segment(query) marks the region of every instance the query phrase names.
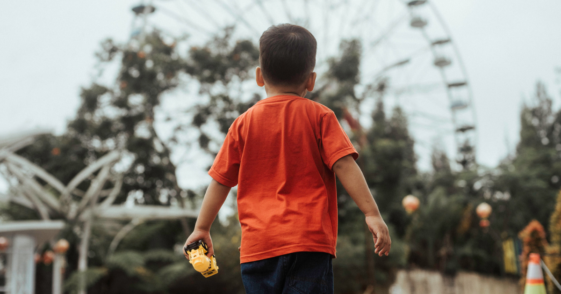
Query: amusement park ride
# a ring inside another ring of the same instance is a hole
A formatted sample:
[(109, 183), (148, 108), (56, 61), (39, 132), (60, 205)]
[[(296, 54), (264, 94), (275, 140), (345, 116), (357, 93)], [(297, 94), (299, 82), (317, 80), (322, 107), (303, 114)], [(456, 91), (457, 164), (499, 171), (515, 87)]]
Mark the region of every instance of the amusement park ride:
[(360, 108), (349, 110), (350, 116), (345, 117), (367, 126), (370, 122), (369, 116), (380, 95), (373, 94), (371, 89), (384, 82), (384, 92), (382, 98), (387, 108), (398, 106), (405, 110), (421, 158), (432, 151), (435, 141), (449, 156), (454, 157), (459, 168), (466, 169), (475, 167), (477, 138), (476, 129), (476, 119), (471, 89), (466, 70), (458, 48), (444, 20), (433, 3), (426, 0), (239, 0), (231, 1), (217, 0), (205, 1), (184, 0), (180, 1), (150, 1), (134, 7), (135, 18), (132, 39), (150, 29), (156, 29), (174, 35), (188, 34), (192, 46), (204, 44), (226, 27), (234, 27), (233, 39), (248, 39), (257, 44), (261, 33), (272, 25), (287, 22), (304, 26), (314, 34), (318, 42), (318, 55), (315, 69), (319, 77), (317, 89), (330, 82), (322, 78), (327, 71), (331, 59), (339, 54), (342, 40), (360, 40), (361, 48), (360, 82), (355, 88), (356, 96), (363, 99)]
[[(271, 25), (289, 22), (307, 27), (318, 39), (318, 57), (316, 70), (320, 78), (327, 71), (330, 59), (337, 54), (342, 40), (359, 39), (361, 47), (360, 81), (356, 87), (357, 95), (366, 97), (360, 108), (349, 110), (345, 120), (352, 129), (361, 128), (377, 101), (368, 91), (382, 80), (385, 85), (382, 99), (387, 106), (400, 106), (408, 115), (413, 134), (419, 146), (423, 147), (424, 141), (437, 139), (445, 142), (448, 153), (453, 153), (460, 168), (468, 169), (476, 164), (476, 136), (475, 117), (471, 91), (466, 72), (457, 48), (444, 21), (433, 4), (425, 0), (404, 1), (400, 0), (339, 0), (240, 0), (182, 1), (176, 0), (144, 3), (133, 7), (134, 18), (130, 42), (140, 42), (156, 22), (159, 30), (168, 30), (175, 34), (187, 32), (194, 44), (204, 43), (225, 27), (234, 27), (234, 38), (252, 40), (257, 44), (261, 32)], [(0, 236), (6, 237), (10, 245), (4, 253), (10, 256), (24, 252), (19, 258), (9, 257), (6, 271), (7, 283), (3, 290), (7, 293), (33, 293), (33, 275), (34, 271), (33, 252), (41, 243), (50, 241), (66, 225), (72, 223), (80, 227), (81, 236), (79, 270), (87, 270), (87, 254), (93, 219), (110, 219), (131, 221), (116, 235), (109, 251), (114, 251), (121, 239), (138, 224), (147, 219), (175, 219), (198, 216), (196, 211), (175, 207), (137, 205), (130, 207), (113, 204), (122, 187), (122, 178), (114, 169), (115, 164), (122, 159), (122, 151), (114, 150), (91, 164), (79, 173), (66, 185), (37, 165), (15, 153), (33, 142), (34, 137), (46, 132), (29, 132), (11, 136), (0, 137), (0, 174), (10, 186), (8, 195), (1, 195), (0, 200), (12, 202), (37, 211), (42, 220), (34, 223), (0, 223)], [(92, 181), (87, 191), (79, 191), (76, 187), (87, 179)], [(60, 282), (53, 282), (53, 293), (61, 293)], [(56, 221), (50, 220), (55, 216), (63, 220)], [(48, 189), (55, 190), (56, 197)], [(22, 241), (28, 245), (18, 246)]]
[[(127, 232), (145, 220), (164, 219), (175, 219), (198, 216), (196, 211), (173, 207), (141, 205), (131, 207), (113, 204), (121, 190), (123, 178), (113, 170), (113, 166), (120, 161), (123, 153), (119, 150), (112, 151), (89, 165), (81, 171), (66, 185), (37, 165), (16, 154), (19, 149), (33, 143), (33, 138), (46, 132), (35, 131), (0, 137), (0, 174), (10, 186), (7, 195), (1, 195), (4, 202), (13, 202), (38, 212), (43, 221), (29, 222), (8, 222), (0, 223), (0, 236), (7, 238), (10, 245), (6, 252), (9, 257), (6, 275), (7, 281), (4, 290), (8, 293), (33, 293), (34, 273), (34, 252), (36, 248), (51, 239), (66, 225), (73, 223), (80, 227), (81, 237), (78, 269), (84, 272), (87, 268), (87, 257), (93, 219), (119, 220), (130, 220), (129, 225), (125, 226), (115, 237), (108, 251), (114, 251), (119, 242)], [(80, 183), (93, 178), (87, 191), (81, 191), (77, 188)], [(61, 293), (60, 283), (53, 281), (53, 293)], [(111, 182), (113, 188), (103, 189), (107, 182)], [(53, 222), (52, 217), (60, 219)], [(47, 183), (42, 186), (40, 182)], [(53, 194), (59, 195), (58, 199)]]

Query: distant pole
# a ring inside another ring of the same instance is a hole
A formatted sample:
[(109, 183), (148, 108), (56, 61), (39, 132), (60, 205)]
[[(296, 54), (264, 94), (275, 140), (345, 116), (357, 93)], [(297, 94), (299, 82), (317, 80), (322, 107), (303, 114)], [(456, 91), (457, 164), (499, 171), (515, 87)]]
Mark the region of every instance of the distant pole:
[(56, 253), (53, 266), (53, 281), (52, 294), (62, 294), (64, 273), (64, 269), (66, 264), (65, 254), (69, 247), (69, 243), (64, 239), (60, 239), (55, 245), (53, 249)]
[(53, 265), (53, 278), (52, 293), (55, 294), (62, 294), (62, 273), (64, 262), (64, 255), (62, 254), (56, 253)]
[(80, 275), (79, 280), (79, 294), (86, 294), (86, 276), (85, 276), (88, 265), (87, 264), (87, 256), (89, 248), (89, 242), (91, 231), (91, 227), (92, 217), (90, 216), (85, 222), (83, 229), (82, 238), (79, 250), (79, 254), (78, 269)]

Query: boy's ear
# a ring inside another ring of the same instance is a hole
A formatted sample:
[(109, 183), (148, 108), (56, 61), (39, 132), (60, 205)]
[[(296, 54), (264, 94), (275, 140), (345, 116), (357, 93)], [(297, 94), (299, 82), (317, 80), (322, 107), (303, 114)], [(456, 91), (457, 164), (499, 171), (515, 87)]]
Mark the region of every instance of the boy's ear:
[(259, 68), (258, 66), (256, 69), (256, 82), (259, 87), (263, 87), (265, 83), (264, 82), (264, 81), (260, 66)]
[(317, 75), (316, 72), (312, 72), (309, 77), (306, 83), (306, 89), (308, 92), (312, 92), (315, 86), (315, 83)]

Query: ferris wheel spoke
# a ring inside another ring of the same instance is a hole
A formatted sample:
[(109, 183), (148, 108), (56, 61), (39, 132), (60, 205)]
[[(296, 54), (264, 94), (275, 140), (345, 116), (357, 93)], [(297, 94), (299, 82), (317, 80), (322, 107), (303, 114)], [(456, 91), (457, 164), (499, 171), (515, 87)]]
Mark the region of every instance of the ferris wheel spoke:
[[(430, 60), (430, 55), (426, 55), (425, 57), (424, 55), (424, 60), (419, 60), (423, 62), (418, 62), (414, 63), (415, 68), (411, 68), (411, 69), (408, 73), (408, 81), (406, 82), (411, 83), (419, 79), (421, 75), (425, 75), (428, 70), (426, 69), (430, 66), (432, 66), (432, 60)], [(438, 82), (439, 85), (442, 86), (442, 82)]]
[(402, 14), (394, 19), (375, 41), (370, 44), (370, 48), (373, 49), (381, 42), (386, 39), (389, 35), (407, 16), (407, 14)]
[(200, 26), (195, 24), (192, 22), (169, 10), (168, 9), (158, 5), (158, 9), (177, 21), (191, 28), (197, 30), (195, 31), (203, 32), (208, 35), (213, 35), (211, 32)]
[(416, 122), (416, 123), (409, 125), (413, 128), (418, 128), (427, 129), (432, 131), (436, 131), (442, 133), (446, 133), (449, 135), (455, 134), (454, 133), (454, 129), (451, 129), (444, 126), (441, 125), (443, 124), (428, 124)]
[(258, 6), (261, 11), (265, 16), (271, 25), (274, 25), (275, 23), (274, 19), (272, 17), (269, 13), (265, 8), (263, 4), (262, 0), (255, 0), (255, 2)]
[(441, 117), (437, 115), (432, 114), (423, 112), (418, 110), (413, 112), (410, 115), (413, 117), (417, 117), (432, 121), (436, 123), (450, 123), (451, 121), (451, 119), (449, 118)]
[[(352, 26), (351, 29), (355, 29), (357, 25), (363, 21), (367, 20), (368, 21), (372, 19), (373, 19), (372, 15), (376, 10), (380, 1), (381, 0), (374, 0), (369, 2), (371, 6), (370, 9), (366, 8), (366, 4), (362, 7), (359, 6), (357, 9), (357, 14), (355, 18), (354, 16), (355, 21), (352, 22)], [(361, 4), (364, 4), (368, 1), (365, 1)]]
[[(401, 84), (397, 84), (391, 87), (393, 89), (402, 93), (413, 92), (419, 94), (423, 94), (435, 92), (439, 90), (445, 92), (441, 82), (425, 82), (427, 83), (413, 84), (407, 84), (405, 85)], [(420, 95), (421, 98), (434, 100), (433, 98), (426, 95)], [(446, 107), (448, 106), (443, 106)]]
[(442, 136), (441, 135), (437, 135), (436, 137), (431, 140), (420, 137), (415, 137), (415, 148), (421, 148), (426, 150), (427, 151), (432, 153), (432, 152), (436, 149), (434, 148), (439, 146), (438, 142), (442, 140)]
[[(416, 51), (414, 52), (404, 59), (402, 60), (406, 60), (410, 61), (407, 63), (411, 64), (411, 63), (415, 64), (415, 62), (411, 62), (411, 61), (415, 61), (415, 58), (423, 53), (425, 53), (429, 51), (429, 47), (427, 46), (420, 48)], [(409, 75), (415, 71), (412, 70), (408, 70), (410, 71), (402, 70), (404, 71), (400, 71), (398, 78), (398, 79), (403, 77), (404, 75), (411, 76)], [(426, 68), (426, 66), (423, 62), (423, 68)], [(411, 81), (410, 79), (407, 80)]]
[[(393, 69), (410, 64), (413, 59), (418, 55), (428, 50), (428, 47), (424, 47), (426, 48), (421, 48), (408, 56), (404, 57), (400, 57), (399, 59), (395, 59), (396, 61), (384, 66), (380, 71), (374, 74), (364, 77), (368, 80), (374, 80), (380, 76)], [(410, 72), (404, 70), (399, 73)]]
[(257, 36), (259, 36), (259, 31), (248, 22), (239, 11), (233, 9), (221, 0), (213, 0), (218, 4), (228, 13), (232, 15), (235, 19), (235, 21), (240, 21), (251, 31)]
[(329, 16), (328, 9), (330, 8), (331, 4), (331, 0), (326, 0), (327, 2), (327, 3), (324, 8), (324, 30), (325, 28), (324, 35), (324, 47), (328, 47), (327, 46), (329, 35)]
[(369, 0), (363, 0), (360, 4), (355, 11), (355, 12), (351, 18), (349, 18), (349, 21), (354, 19), (358, 19), (358, 18), (361, 14), (366, 12), (364, 11), (367, 3), (370, 1), (373, 3), (378, 1), (380, 0), (373, 0), (375, 1)]
[[(343, 18), (342, 19), (347, 21), (342, 22), (339, 26), (339, 31), (337, 39), (339, 40), (343, 39), (344, 30), (346, 27), (346, 26), (350, 21), (350, 19), (345, 17), (344, 16), (348, 16), (349, 14), (349, 9), (350, 5), (344, 5), (345, 9), (340, 11), (343, 16)], [(345, 2), (347, 2), (346, 0)]]
[(180, 2), (176, 2), (180, 8), (185, 14), (185, 15), (189, 15), (188, 14), (182, 5), (183, 4), (187, 5), (187, 1), (188, 2), (190, 6), (188, 7), (192, 7), (196, 10), (201, 14), (203, 15), (219, 29), (222, 29), (222, 26), (216, 22), (215, 18), (210, 15), (205, 9), (203, 9), (199, 6), (198, 5), (197, 1), (187, 0), (185, 0)]
[(312, 14), (310, 13), (310, 9), (309, 4), (310, 6), (309, 0), (304, 0), (304, 7), (305, 15), (307, 16), (306, 21), (306, 22), (305, 26), (309, 28), (312, 22), (311, 23)]
[(287, 6), (286, 0), (282, 0), (281, 2), (282, 2), (283, 9), (286, 15), (290, 22), (291, 23), (296, 24), (295, 20), (289, 10)]

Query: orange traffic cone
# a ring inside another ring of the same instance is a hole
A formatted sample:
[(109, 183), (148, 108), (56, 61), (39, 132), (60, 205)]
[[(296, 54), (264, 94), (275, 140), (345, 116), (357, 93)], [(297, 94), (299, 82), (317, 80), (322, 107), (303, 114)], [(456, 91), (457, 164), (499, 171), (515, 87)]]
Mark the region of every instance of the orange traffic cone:
[(536, 253), (531, 253), (529, 257), (530, 258), (527, 272), (525, 289), (524, 294), (546, 294), (546, 291), (544, 283), (543, 275), (540, 264), (540, 255)]

